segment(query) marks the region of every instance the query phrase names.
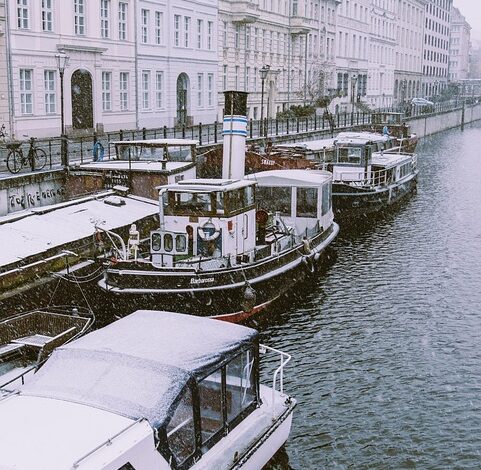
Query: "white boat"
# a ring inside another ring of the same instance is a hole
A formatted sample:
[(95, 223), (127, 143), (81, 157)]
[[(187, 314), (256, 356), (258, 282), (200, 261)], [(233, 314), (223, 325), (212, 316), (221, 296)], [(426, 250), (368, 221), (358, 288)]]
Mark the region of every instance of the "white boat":
[[(137, 311), (129, 316), (57, 349), (30, 382), (16, 391), (0, 391), (0, 469), (5, 470), (84, 470), (251, 469), (261, 469), (288, 439), (296, 401), (283, 392), (284, 367), (291, 358), (287, 354), (259, 344), (258, 333), (253, 329), (205, 318), (160, 311)], [(260, 355), (275, 354), (269, 362), (275, 369), (269, 386), (260, 384), (259, 373)]]

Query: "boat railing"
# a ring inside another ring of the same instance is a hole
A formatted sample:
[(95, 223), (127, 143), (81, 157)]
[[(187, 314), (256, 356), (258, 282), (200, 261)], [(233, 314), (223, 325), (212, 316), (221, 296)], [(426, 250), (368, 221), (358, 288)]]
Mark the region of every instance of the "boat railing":
[(280, 365), (276, 369), (273, 374), (272, 387), (272, 401), (271, 406), (274, 407), (275, 400), (275, 396), (276, 392), (281, 392), (279, 393), (284, 394), (284, 369), (287, 364), (291, 359), (291, 355), (277, 349), (261, 344), (260, 347), (260, 353), (266, 354), (268, 351), (277, 354)]
[(140, 418), (135, 421), (131, 423), (121, 430), (112, 436), (107, 439), (99, 445), (81, 457), (73, 463), (72, 468), (75, 469), (79, 467), (82, 462), (104, 447), (109, 446), (113, 443), (113, 441), (122, 435), (141, 422), (145, 420), (145, 418)]
[(4, 389), (13, 383), (17, 382), (15, 381), (20, 381), (20, 385), (24, 385), (25, 383), (25, 378), (27, 374), (32, 373), (30, 372), (35, 373), (45, 360), (41, 363), (37, 363), (26, 369), (22, 370), (22, 372), (5, 382), (0, 384), (0, 390)]

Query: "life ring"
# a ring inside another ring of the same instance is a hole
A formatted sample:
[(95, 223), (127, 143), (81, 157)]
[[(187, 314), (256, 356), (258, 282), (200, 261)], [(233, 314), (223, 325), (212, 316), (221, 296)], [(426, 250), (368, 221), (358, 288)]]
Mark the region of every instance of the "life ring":
[[(198, 227), (198, 234), (201, 239), (205, 241), (214, 241), (219, 237), (220, 233), (220, 228), (218, 222), (214, 220), (210, 219), (208, 221)], [(206, 229), (213, 229), (215, 230), (211, 233), (210, 231), (206, 231)]]
[(310, 274), (314, 274), (316, 269), (315, 264), (312, 258), (308, 256), (303, 256), (302, 258), (302, 262), (304, 265), (306, 269)]

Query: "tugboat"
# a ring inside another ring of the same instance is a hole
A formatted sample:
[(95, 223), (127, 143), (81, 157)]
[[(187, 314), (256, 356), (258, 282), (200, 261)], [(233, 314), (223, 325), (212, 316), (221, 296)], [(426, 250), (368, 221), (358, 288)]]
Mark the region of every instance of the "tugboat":
[[(163, 311), (137, 311), (129, 316), (57, 349), (27, 385), (15, 390), (0, 390), (0, 465), (2, 469), (31, 470), (133, 470), (208, 470), (261, 469), (288, 439), (296, 401), (284, 393), (284, 374), (290, 355), (259, 343), (259, 336), (256, 330), (237, 325)], [(260, 361), (266, 356), (266, 363), (262, 365), (263, 373), (273, 373), (269, 386), (260, 383)], [(28, 440), (28, 452), (23, 446)]]
[(146, 251), (137, 240), (126, 244), (134, 248), (119, 256), (113, 264), (108, 265), (99, 286), (108, 292), (117, 312), (131, 300), (138, 308), (151, 308), (157, 304), (168, 310), (215, 317), (234, 322), (240, 322), (264, 309), (286, 292), (297, 282), (313, 274), (323, 261), (327, 248), (337, 235), (339, 228), (333, 219), (331, 200), (332, 175), (324, 171), (296, 170), (254, 174), (244, 179), (247, 94), (242, 92), (226, 92), (226, 110), (231, 111), (224, 117), (224, 146), (223, 179), (185, 180), (159, 188), (160, 228), (152, 232)]

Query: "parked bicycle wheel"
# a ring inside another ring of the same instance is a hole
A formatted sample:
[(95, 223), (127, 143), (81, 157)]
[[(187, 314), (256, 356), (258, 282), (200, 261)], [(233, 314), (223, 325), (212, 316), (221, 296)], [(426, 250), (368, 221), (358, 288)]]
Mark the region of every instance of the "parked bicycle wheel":
[(16, 149), (13, 149), (9, 151), (7, 158), (7, 167), (10, 172), (14, 174), (18, 173), (22, 168), (23, 164), (23, 157), (22, 152)]
[(40, 170), (44, 168), (47, 162), (47, 157), (46, 152), (42, 149), (38, 148), (34, 150), (34, 155), (35, 169)]

